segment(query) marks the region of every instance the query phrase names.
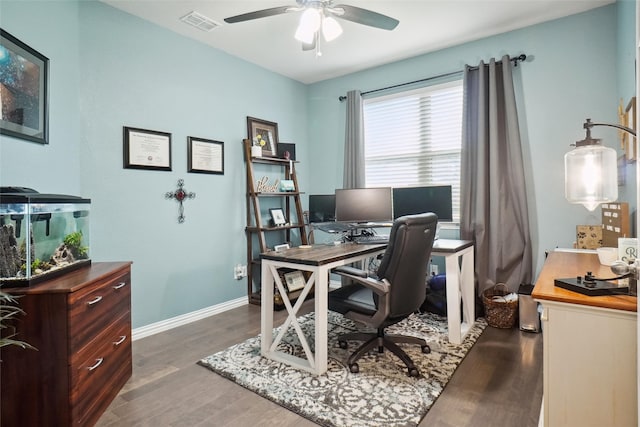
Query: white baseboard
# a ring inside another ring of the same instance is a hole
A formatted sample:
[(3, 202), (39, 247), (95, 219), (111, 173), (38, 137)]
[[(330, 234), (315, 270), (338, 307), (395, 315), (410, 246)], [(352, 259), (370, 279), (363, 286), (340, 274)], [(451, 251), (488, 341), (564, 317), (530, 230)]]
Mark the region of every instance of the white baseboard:
[(228, 310), (248, 304), (248, 298), (245, 296), (236, 299), (188, 313), (148, 325), (133, 329), (132, 332), (132, 341), (140, 339), (178, 327), (196, 321), (221, 313)]

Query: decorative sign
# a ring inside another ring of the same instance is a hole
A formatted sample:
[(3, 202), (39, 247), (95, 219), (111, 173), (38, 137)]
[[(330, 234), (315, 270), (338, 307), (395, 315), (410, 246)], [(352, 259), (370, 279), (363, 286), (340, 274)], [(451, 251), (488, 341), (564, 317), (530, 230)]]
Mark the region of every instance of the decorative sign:
[(618, 259), (628, 263), (637, 259), (638, 243), (638, 238), (618, 238)]
[(270, 184), (268, 176), (264, 176), (258, 180), (257, 179), (256, 186), (256, 191), (264, 193), (272, 193), (279, 192), (280, 188), (280, 181), (276, 180), (274, 184)]
[(196, 197), (195, 193), (191, 192), (186, 192), (183, 187), (184, 185), (184, 180), (179, 178), (178, 183), (178, 189), (173, 192), (169, 192), (165, 193), (165, 198), (170, 199), (176, 199), (179, 203), (179, 211), (178, 222), (183, 223), (185, 219), (184, 212), (183, 201), (186, 199), (192, 199)]

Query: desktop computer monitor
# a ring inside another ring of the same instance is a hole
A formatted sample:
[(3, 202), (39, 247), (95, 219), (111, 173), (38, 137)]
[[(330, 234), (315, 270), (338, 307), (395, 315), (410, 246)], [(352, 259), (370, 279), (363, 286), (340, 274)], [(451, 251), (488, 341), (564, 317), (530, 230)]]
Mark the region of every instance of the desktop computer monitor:
[(336, 189), (335, 193), (336, 213), (336, 221), (354, 223), (381, 222), (393, 221), (392, 200), (392, 190), (389, 186), (379, 188)]
[(416, 214), (428, 212), (432, 212), (436, 214), (439, 222), (453, 222), (452, 207), (452, 186), (425, 186), (423, 187), (402, 187), (393, 189), (393, 213), (394, 219), (406, 215)]
[(309, 223), (318, 223), (335, 221), (335, 212), (336, 206), (335, 197), (334, 193), (329, 195), (309, 195)]

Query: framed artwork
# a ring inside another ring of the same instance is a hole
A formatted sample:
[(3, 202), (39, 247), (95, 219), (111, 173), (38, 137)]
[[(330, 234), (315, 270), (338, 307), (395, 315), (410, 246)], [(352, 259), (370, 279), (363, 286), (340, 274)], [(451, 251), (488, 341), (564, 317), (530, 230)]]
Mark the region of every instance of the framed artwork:
[(43, 144), (48, 144), (48, 69), (49, 59), (0, 28), (0, 133), (22, 139)]
[(282, 209), (280, 208), (273, 208), (269, 210), (270, 212), (272, 223), (275, 226), (282, 226), (286, 225), (286, 221), (284, 213)]
[[(626, 120), (626, 126), (637, 132), (636, 105), (636, 97), (632, 97), (627, 105), (625, 110)], [(627, 139), (627, 146), (625, 152), (628, 161), (635, 162), (637, 158), (637, 138), (625, 132)]]
[(253, 146), (262, 146), (262, 155), (269, 157), (277, 157), (278, 131), (278, 127), (277, 123), (251, 117), (247, 117), (247, 123), (248, 137), (252, 142)]
[(224, 174), (224, 142), (192, 137), (188, 137), (188, 143), (187, 147), (188, 155), (188, 172), (196, 173), (215, 174)]
[(123, 127), (123, 168), (171, 171), (171, 133), (128, 127)]

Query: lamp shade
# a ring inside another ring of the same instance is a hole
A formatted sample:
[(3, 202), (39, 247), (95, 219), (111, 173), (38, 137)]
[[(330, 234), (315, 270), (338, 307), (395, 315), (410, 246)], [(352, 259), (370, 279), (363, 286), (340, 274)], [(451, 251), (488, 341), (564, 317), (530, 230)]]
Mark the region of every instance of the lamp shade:
[(325, 39), (328, 42), (332, 41), (341, 35), (343, 31), (340, 25), (336, 19), (330, 16), (322, 18), (322, 32)]
[(297, 29), (294, 37), (298, 40), (309, 45), (313, 40), (316, 32), (320, 29), (322, 16), (316, 8), (308, 8), (302, 14), (299, 25)]
[(600, 203), (614, 202), (618, 196), (617, 155), (615, 150), (597, 143), (589, 145), (579, 145), (571, 151), (565, 154), (565, 197), (569, 202), (583, 205), (592, 212)]

